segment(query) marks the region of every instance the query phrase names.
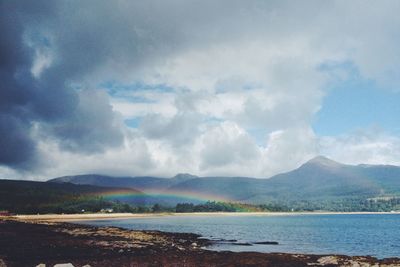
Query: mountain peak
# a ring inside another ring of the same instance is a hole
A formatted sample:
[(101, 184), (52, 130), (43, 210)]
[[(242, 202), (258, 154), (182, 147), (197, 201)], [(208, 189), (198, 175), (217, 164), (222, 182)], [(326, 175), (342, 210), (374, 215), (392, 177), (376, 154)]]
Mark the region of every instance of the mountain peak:
[(317, 156), (313, 158), (305, 163), (304, 165), (315, 165), (327, 167), (338, 167), (342, 165), (342, 164), (339, 163), (326, 157), (322, 156)]

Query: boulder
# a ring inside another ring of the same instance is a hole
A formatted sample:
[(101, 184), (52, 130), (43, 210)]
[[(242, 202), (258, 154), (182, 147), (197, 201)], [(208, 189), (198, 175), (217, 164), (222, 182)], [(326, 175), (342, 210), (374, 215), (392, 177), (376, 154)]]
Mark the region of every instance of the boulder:
[(320, 265), (337, 265), (338, 263), (338, 258), (335, 256), (326, 256), (322, 257), (317, 260)]

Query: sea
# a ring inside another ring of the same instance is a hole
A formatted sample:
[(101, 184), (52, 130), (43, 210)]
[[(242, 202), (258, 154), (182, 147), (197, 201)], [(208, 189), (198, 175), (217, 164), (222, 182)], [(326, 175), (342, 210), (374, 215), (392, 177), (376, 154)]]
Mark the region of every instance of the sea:
[[(252, 244), (245, 246), (232, 244), (228, 242), (219, 243), (207, 248), (213, 250), (276, 252), (311, 254), (336, 254), (356, 256), (364, 256), (368, 255), (380, 258), (400, 257), (400, 214), (322, 214), (254, 215), (233, 214), (227, 215), (183, 215), (159, 216), (129, 219), (117, 219), (79, 222), (79, 223), (100, 226), (114, 226), (137, 230), (156, 230), (170, 232), (182, 232), (199, 234), (203, 237), (211, 239), (237, 240), (237, 243), (247, 243)], [(253, 243), (266, 241), (279, 243), (276, 245), (258, 245)]]

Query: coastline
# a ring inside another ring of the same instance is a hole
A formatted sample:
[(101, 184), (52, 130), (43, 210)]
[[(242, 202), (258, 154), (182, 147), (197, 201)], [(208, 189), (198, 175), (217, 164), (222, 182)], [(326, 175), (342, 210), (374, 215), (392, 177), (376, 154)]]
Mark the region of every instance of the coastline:
[(41, 221), (64, 222), (82, 221), (99, 220), (109, 220), (143, 218), (153, 218), (167, 216), (285, 216), (308, 215), (389, 215), (387, 214), (395, 215), (399, 215), (400, 212), (194, 212), (190, 213), (101, 213), (79, 214), (44, 214), (26, 215), (0, 216), (0, 218), (8, 218), (26, 221)]
[(156, 231), (140, 231), (130, 230), (114, 227), (99, 227), (69, 223), (36, 221), (23, 221), (10, 218), (6, 220), (0, 218), (0, 263), (7, 267), (34, 266), (41, 264), (52, 266), (59, 263), (70, 263), (74, 266), (81, 266), (88, 265), (93, 267), (132, 266), (183, 266), (188, 267), (203, 266), (353, 266), (375, 267), (380, 266), (400, 266), (400, 258), (380, 259), (368, 256), (322, 255), (276, 253), (214, 251), (205, 249), (208, 245), (212, 245), (214, 241), (201, 238), (199, 235), (187, 233), (172, 233)]

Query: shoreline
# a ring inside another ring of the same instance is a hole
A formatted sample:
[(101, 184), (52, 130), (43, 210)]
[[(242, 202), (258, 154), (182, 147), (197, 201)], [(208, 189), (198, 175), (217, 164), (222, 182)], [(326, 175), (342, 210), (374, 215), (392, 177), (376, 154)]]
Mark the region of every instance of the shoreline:
[(206, 247), (216, 243), (212, 240), (202, 239), (199, 235), (187, 233), (171, 233), (167, 232), (130, 230), (114, 227), (80, 225), (71, 223), (35, 221), (24, 221), (12, 219), (5, 220), (0, 219), (0, 263), (8, 267), (36, 266), (40, 264), (51, 266), (60, 263), (70, 263), (74, 266), (80, 266), (89, 265), (93, 267), (114, 266), (122, 267), (127, 266), (183, 266), (187, 267), (202, 266), (362, 266), (366, 267), (381, 266), (400, 266), (400, 258), (379, 259), (369, 256), (321, 255), (304, 254), (245, 252), (217, 251), (207, 250)]
[(0, 219), (14, 219), (26, 221), (42, 221), (65, 222), (81, 221), (100, 220), (115, 220), (124, 219), (147, 218), (153, 218), (169, 216), (245, 216), (285, 216), (308, 215), (390, 215), (399, 215), (400, 212), (193, 212), (189, 213), (100, 213), (78, 214), (46, 214), (24, 215), (0, 216)]

